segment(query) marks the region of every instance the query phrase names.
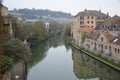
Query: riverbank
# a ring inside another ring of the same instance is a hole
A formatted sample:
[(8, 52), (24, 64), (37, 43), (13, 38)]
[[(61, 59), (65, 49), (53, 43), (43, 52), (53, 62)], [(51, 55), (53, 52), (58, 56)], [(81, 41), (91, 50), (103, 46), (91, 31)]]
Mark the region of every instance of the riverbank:
[(120, 64), (114, 63), (113, 61), (109, 60), (106, 58), (102, 57), (102, 56), (89, 51), (84, 49), (84, 48), (79, 47), (81, 46), (76, 45), (73, 43), (71, 43), (72, 47), (76, 48), (76, 49), (81, 51), (90, 56), (100, 61), (113, 68), (119, 71), (120, 71)]
[(21, 61), (19, 62), (14, 66), (12, 70), (5, 75), (4, 74), (4, 79), (2, 80), (26, 80), (26, 75), (27, 77), (25, 67), (25, 62), (23, 61)]

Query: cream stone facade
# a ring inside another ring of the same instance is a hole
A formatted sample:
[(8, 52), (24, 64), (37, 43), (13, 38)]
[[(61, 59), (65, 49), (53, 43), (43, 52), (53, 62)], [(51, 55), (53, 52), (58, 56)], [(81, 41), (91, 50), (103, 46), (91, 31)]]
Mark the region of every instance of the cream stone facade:
[(78, 42), (82, 40), (79, 40), (79, 34), (81, 33), (78, 33), (78, 30), (83, 27), (89, 27), (96, 28), (97, 25), (103, 23), (106, 18), (107, 20), (110, 16), (101, 12), (102, 11), (92, 10), (86, 10), (86, 9), (83, 11), (78, 13), (74, 18), (72, 28), (73, 30), (72, 34), (73, 32), (73, 38), (76, 44), (80, 43)]

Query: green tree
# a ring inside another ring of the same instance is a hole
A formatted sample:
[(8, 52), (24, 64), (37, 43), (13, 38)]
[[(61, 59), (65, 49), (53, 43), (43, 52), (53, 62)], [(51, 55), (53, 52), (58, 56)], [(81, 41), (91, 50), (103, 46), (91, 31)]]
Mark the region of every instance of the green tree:
[(11, 69), (13, 66), (14, 65), (11, 58), (7, 56), (1, 56), (1, 57), (3, 64), (0, 69), (0, 71), (3, 75), (4, 74), (10, 70), (11, 70)]
[(31, 55), (31, 51), (29, 47), (25, 44), (23, 44), (23, 42), (18, 39), (12, 39), (14, 40), (9, 40), (9, 41), (4, 43), (4, 50), (5, 48), (4, 52), (5, 56), (8, 56), (13, 59), (14, 62), (19, 61), (21, 59), (27, 60)]
[(65, 24), (64, 30), (62, 35), (64, 40), (67, 42), (71, 42), (72, 38), (71, 37), (71, 23), (67, 23), (69, 24)]
[(49, 32), (50, 34), (48, 35), (52, 36), (61, 35), (63, 31), (64, 27), (64, 25), (54, 21), (54, 22), (50, 24)]
[(87, 36), (86, 32), (82, 32), (82, 36), (81, 39), (82, 37), (82, 42), (86, 41), (85, 40), (86, 34)]
[(16, 34), (19, 35), (16, 37), (23, 41), (26, 39), (28, 39), (26, 40), (32, 44), (32, 45), (37, 43), (41, 41), (46, 39), (48, 35), (47, 30), (43, 21), (35, 21), (37, 22), (29, 23), (25, 23), (18, 27), (18, 32), (20, 32)]

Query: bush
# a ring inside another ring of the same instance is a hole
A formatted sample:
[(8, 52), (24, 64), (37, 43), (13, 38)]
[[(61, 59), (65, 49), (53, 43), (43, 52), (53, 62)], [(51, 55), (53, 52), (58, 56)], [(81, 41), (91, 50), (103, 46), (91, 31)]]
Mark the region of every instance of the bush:
[(11, 58), (7, 56), (1, 56), (2, 61), (2, 65), (0, 69), (0, 71), (3, 75), (4, 74), (8, 71), (11, 70), (12, 66), (13, 68), (13, 63)]
[(23, 44), (23, 42), (18, 39), (12, 39), (14, 40), (9, 40), (9, 41), (4, 43), (4, 53), (7, 57), (8, 56), (13, 59), (14, 63), (15, 62), (21, 59), (25, 59), (24, 60), (28, 59), (28, 58), (31, 54), (31, 50), (30, 49), (27, 45)]

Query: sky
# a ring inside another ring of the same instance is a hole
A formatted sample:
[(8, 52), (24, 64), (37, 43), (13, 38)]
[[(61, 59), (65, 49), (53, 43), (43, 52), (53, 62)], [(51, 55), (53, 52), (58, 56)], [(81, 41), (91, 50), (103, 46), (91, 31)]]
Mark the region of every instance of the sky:
[(7, 7), (8, 7), (9, 10), (13, 10), (15, 8), (19, 9), (20, 8), (26, 8), (33, 9), (31, 8), (40, 9), (47, 9), (55, 11), (60, 11), (70, 13), (73, 15), (75, 15), (79, 12), (85, 10), (85, 8), (88, 10), (100, 10), (104, 13), (105, 13), (109, 12), (110, 16), (112, 16), (116, 15), (120, 16), (120, 0), (3, 0), (3, 5)]

